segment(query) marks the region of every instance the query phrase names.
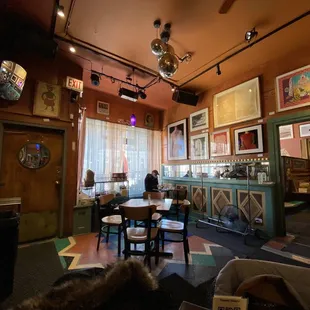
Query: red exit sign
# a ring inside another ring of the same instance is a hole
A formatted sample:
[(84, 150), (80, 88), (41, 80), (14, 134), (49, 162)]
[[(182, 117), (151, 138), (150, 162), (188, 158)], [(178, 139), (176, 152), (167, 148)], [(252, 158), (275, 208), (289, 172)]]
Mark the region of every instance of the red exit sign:
[(66, 83), (66, 88), (74, 90), (78, 92), (83, 92), (83, 81), (76, 79), (72, 77), (67, 76)]

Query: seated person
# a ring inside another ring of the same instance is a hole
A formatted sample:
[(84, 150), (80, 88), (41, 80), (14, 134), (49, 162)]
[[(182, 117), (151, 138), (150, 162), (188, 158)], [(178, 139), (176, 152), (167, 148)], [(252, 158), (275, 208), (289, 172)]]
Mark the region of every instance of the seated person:
[(145, 191), (149, 192), (154, 191), (158, 191), (158, 176), (159, 174), (157, 170), (153, 170), (151, 174), (147, 174), (144, 181), (145, 183)]

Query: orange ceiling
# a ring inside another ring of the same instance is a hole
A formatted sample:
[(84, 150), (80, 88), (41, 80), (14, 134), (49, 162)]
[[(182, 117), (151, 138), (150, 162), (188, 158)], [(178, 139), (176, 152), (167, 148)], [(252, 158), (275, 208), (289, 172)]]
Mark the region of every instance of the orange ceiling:
[[(55, 34), (68, 40), (74, 41), (73, 37), (90, 44), (100, 49), (92, 48), (98, 52), (104, 50), (115, 58), (121, 57), (127, 59), (127, 63), (133, 63), (147, 68), (151, 72), (157, 74), (157, 61), (150, 51), (150, 43), (157, 33), (153, 27), (153, 21), (159, 17), (163, 23), (172, 22), (171, 38), (170, 42), (179, 56), (183, 56), (188, 51), (193, 53), (193, 60), (188, 64), (180, 64), (178, 73), (173, 77), (173, 82), (178, 85), (182, 85), (196, 74), (213, 65), (231, 53), (245, 46), (244, 37), (245, 31), (255, 27), (259, 34), (258, 39), (266, 34), (310, 9), (310, 0), (237, 0), (227, 14), (217, 13), (224, 0), (129, 0), (60, 0), (60, 4), (65, 6), (66, 19), (57, 18)], [(309, 42), (310, 15), (225, 62), (221, 66), (222, 76), (217, 76), (214, 68), (183, 87), (200, 92), (224, 82), (251, 68), (289, 53)], [(91, 87), (89, 76), (90, 68), (125, 80), (126, 75), (131, 73), (131, 69), (81, 48), (77, 48), (77, 56), (69, 56), (85, 68), (84, 79), (86, 87)], [(170, 86), (162, 82), (146, 91), (148, 96), (144, 102), (157, 108), (166, 109), (172, 106)], [(35, 5), (24, 5), (26, 13), (36, 17), (40, 21), (50, 25), (51, 11), (54, 0), (31, 0)], [(118, 84), (103, 79), (99, 89), (113, 94), (117, 93)], [(136, 71), (135, 77), (140, 85), (146, 84), (152, 77)], [(61, 50), (68, 51), (68, 43), (59, 42)], [(8, 0), (14, 3), (19, 3), (22, 8), (24, 1)]]

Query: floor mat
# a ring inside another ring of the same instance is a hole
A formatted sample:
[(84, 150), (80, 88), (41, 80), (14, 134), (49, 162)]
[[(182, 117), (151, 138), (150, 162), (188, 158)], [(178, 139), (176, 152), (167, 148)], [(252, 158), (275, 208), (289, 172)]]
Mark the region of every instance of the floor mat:
[(2, 304), (4, 308), (15, 305), (26, 299), (48, 290), (56, 280), (64, 274), (63, 269), (61, 264), (53, 240), (45, 243), (35, 244), (19, 248), (15, 270), (13, 294)]
[(310, 258), (310, 246), (305, 245), (293, 242), (285, 247), (282, 251), (287, 252), (293, 253), (296, 255), (302, 256), (303, 257)]

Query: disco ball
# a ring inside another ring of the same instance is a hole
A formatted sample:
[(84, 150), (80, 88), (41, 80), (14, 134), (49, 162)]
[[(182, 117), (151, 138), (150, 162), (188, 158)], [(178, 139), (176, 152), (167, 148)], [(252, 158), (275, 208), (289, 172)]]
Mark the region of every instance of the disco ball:
[(161, 76), (165, 78), (170, 78), (175, 74), (178, 69), (179, 63), (177, 58), (175, 55), (168, 53), (166, 53), (159, 59), (158, 64), (158, 69)]
[(160, 40), (161, 39), (155, 38), (151, 43), (151, 49), (153, 54), (157, 56), (161, 56), (162, 55), (166, 52), (167, 48), (167, 45)]
[(175, 54), (175, 53), (174, 49), (171, 45), (167, 44), (166, 52), (164, 53), (169, 53), (173, 55)]

